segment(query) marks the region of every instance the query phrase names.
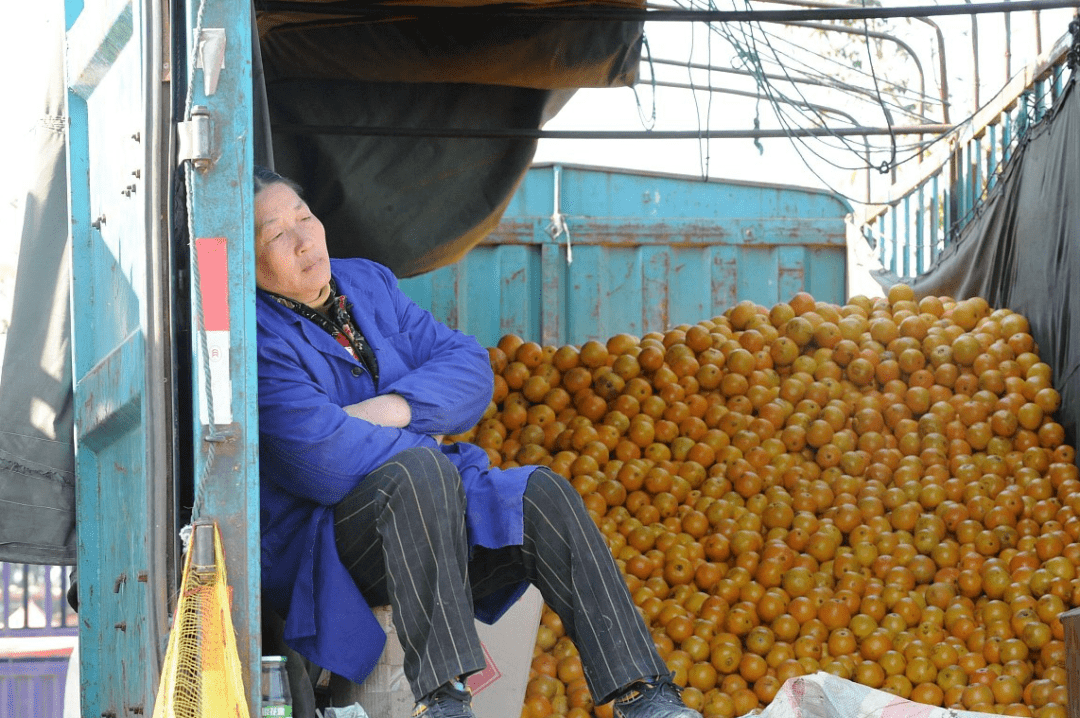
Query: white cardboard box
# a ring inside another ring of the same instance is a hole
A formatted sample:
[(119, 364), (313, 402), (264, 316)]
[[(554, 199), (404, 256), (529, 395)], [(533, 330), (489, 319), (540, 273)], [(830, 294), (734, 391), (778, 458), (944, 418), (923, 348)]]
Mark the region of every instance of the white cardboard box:
[[(523, 703), (536, 635), (544, 603), (536, 587), (531, 587), (493, 626), (476, 621), (477, 630), (487, 659), (487, 668), (471, 676), (468, 682), (473, 694), (473, 708), (478, 718), (505, 718), (518, 715)], [(392, 623), (392, 610), (388, 607), (378, 607), (374, 612), (387, 634), (387, 643), (379, 662), (362, 686), (358, 687), (350, 698), (358, 701), (370, 718), (405, 718), (413, 712), (414, 700), (403, 670), (403, 652)]]

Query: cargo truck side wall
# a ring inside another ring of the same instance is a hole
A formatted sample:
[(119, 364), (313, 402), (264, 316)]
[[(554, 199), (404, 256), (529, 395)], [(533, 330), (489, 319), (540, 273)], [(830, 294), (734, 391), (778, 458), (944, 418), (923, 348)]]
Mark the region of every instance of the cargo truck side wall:
[(574, 166), (542, 165), (530, 169), (495, 231), (458, 263), (400, 283), (408, 295), (443, 321), (477, 337), (484, 346), (494, 346), (503, 334), (512, 333), (545, 344), (582, 343), (624, 332), (639, 335), (713, 317), (744, 299), (768, 306), (806, 290), (822, 301), (842, 303), (846, 295), (845, 217), (852, 211), (846, 202), (827, 192), (788, 186), (735, 182)]

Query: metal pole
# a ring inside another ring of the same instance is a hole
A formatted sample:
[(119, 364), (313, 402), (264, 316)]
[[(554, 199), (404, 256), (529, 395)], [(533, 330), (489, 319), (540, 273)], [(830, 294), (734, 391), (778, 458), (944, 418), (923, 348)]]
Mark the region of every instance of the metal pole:
[(1075, 7), (1076, 0), (1028, 0), (955, 5), (916, 5), (893, 7), (845, 7), (816, 10), (737, 10), (731, 11), (711, 10), (604, 8), (596, 6), (569, 8), (565, 7), (537, 9), (516, 7), (494, 10), (488, 7), (410, 7), (384, 6), (345, 2), (310, 3), (285, 0), (265, 0), (258, 8), (263, 13), (279, 12), (331, 17), (349, 16), (377, 21), (414, 19), (482, 18), (486, 20), (516, 18), (532, 21), (559, 20), (613, 22), (764, 22), (785, 23), (801, 21), (846, 20), (949, 16)]
[(379, 136), (384, 137), (442, 137), (464, 139), (500, 138), (601, 140), (608, 139), (655, 139), (659, 140), (706, 139), (766, 139), (799, 137), (916, 135), (927, 134), (939, 135), (952, 131), (954, 126), (946, 124), (934, 124), (888, 127), (801, 128), (790, 130), (779, 129), (737, 130), (618, 131), (546, 130), (527, 128), (500, 128), (480, 129), (458, 128), (414, 128), (379, 126), (312, 125), (276, 124), (271, 127), (276, 132), (307, 135)]

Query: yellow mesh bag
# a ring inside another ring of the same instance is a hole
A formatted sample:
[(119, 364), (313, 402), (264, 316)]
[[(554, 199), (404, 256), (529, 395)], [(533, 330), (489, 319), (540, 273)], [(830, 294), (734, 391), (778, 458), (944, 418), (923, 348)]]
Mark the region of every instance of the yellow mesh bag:
[(170, 634), (153, 714), (154, 718), (247, 718), (249, 714), (231, 616), (229, 595), (219, 530), (216, 524), (196, 524), (186, 558), (179, 600)]

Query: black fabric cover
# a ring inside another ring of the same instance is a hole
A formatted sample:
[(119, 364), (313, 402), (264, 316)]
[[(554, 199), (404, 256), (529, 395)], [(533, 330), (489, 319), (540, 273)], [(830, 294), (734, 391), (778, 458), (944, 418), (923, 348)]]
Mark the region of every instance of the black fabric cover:
[[(383, 263), (401, 277), (411, 276), (455, 262), (495, 227), (535, 154), (535, 140), (418, 138), (296, 134), (273, 131), (275, 170), (298, 181), (305, 189), (305, 197), (325, 225), (331, 257), (366, 257)], [(462, 126), (481, 128), (538, 127), (548, 104), (558, 99), (552, 91), (481, 85), (370, 83), (343, 81), (268, 81), (269, 112), (272, 124), (325, 124), (423, 127)]]
[[(267, 74), (282, 79), (347, 79), (381, 82), (481, 84), (542, 89), (575, 89), (579, 87), (631, 86), (637, 78), (642, 25), (634, 22), (577, 22), (539, 19), (542, 8), (537, 7), (536, 17), (498, 17), (498, 10), (489, 10), (487, 18), (446, 9), (437, 17), (420, 17), (384, 22), (318, 15), (319, 3), (313, 3), (311, 16), (258, 11), (257, 20)], [(431, 2), (450, 7), (454, 2)]]
[[(73, 415), (69, 334), (69, 260), (63, 66), (62, 33), (57, 33), (48, 47), (39, 50), (39, 56), (50, 65), (49, 82), (41, 89), (38, 120), (32, 136), (36, 161), (27, 167), (9, 167), (6, 171), (21, 173), (25, 181), (24, 217), (11, 320), (6, 341), (0, 387), (0, 561), (72, 565), (76, 558)], [(63, 4), (51, 1), (42, 5), (55, 27), (63, 28)]]
[[(311, 3), (312, 14), (266, 11), (257, 13), (275, 170), (301, 183), (310, 205), (326, 225), (330, 254), (337, 257), (361, 256), (379, 261), (404, 278), (456, 262), (495, 227), (535, 154), (535, 139), (418, 138), (318, 133), (317, 126), (440, 129), (538, 129), (564, 105), (576, 87), (630, 85), (636, 80), (643, 34), (642, 23), (557, 21), (500, 17), (494, 10), (485, 21), (472, 12), (457, 20), (450, 8), (437, 19), (403, 19), (381, 22), (317, 15), (319, 3)], [(456, 0), (430, 4), (453, 7)]]
[(911, 284), (918, 296), (985, 297), (992, 307), (1006, 307), (1027, 317), (1042, 360), (1052, 367), (1055, 385), (1063, 399), (1056, 419), (1065, 428), (1067, 444), (1075, 446), (1080, 415), (1080, 269), (1080, 93), (1073, 78), (1052, 112), (1032, 129), (1006, 167), (1000, 180), (976, 216), (930, 270)]

